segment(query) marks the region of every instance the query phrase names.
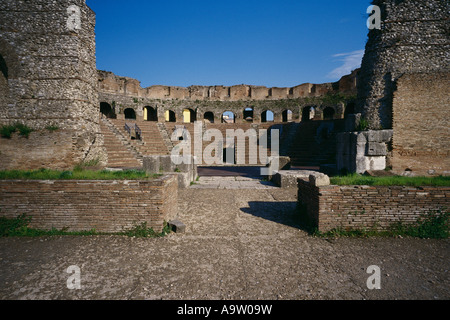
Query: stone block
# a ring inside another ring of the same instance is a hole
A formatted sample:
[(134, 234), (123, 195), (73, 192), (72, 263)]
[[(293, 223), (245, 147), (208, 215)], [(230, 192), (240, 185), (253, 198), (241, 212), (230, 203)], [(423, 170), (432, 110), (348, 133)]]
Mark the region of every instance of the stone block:
[(151, 173), (160, 173), (160, 156), (145, 156), (143, 159), (143, 167), (146, 172)]
[(303, 170), (279, 170), (273, 177), (273, 182), (279, 187), (284, 189), (297, 188), (298, 183), (297, 182), (298, 179), (302, 179), (306, 181), (310, 180), (309, 179), (309, 176), (314, 173), (313, 171)]
[(171, 230), (172, 231), (176, 233), (185, 233), (186, 229), (186, 226), (181, 221), (177, 220), (172, 220), (168, 222), (168, 225)]
[(369, 156), (386, 156), (387, 154), (387, 148), (385, 143), (383, 142), (368, 142), (366, 146), (366, 155)]
[(309, 176), (309, 182), (313, 185), (317, 187), (330, 185), (330, 179), (326, 174), (320, 173), (314, 173)]

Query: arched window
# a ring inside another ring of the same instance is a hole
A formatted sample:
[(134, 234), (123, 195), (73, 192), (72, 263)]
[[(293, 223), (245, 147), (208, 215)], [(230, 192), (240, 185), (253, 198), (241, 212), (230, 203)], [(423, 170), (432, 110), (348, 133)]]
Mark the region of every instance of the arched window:
[(165, 121), (168, 122), (176, 122), (176, 116), (175, 112), (170, 110), (166, 110), (165, 113)]
[(194, 110), (190, 109), (184, 109), (183, 112), (183, 122), (186, 123), (192, 123), (196, 121), (196, 112)]
[(136, 120), (136, 114), (135, 110), (131, 108), (128, 108), (124, 110), (125, 119), (132, 120)]
[(6, 62), (3, 57), (4, 56), (0, 55), (0, 71), (3, 75), (6, 80), (8, 79), (8, 68)]
[(282, 117), (282, 122), (292, 122), (293, 120), (293, 112), (290, 110), (285, 110), (284, 112), (283, 110)]
[(308, 107), (304, 107), (302, 111), (302, 121), (309, 121), (314, 118), (315, 114), (315, 108), (311, 106), (306, 106)]
[(214, 123), (214, 116), (213, 112), (206, 112), (204, 115), (204, 121), (207, 123)]
[(222, 123), (235, 123), (235, 120), (236, 118), (234, 113), (230, 111), (227, 111), (222, 114)]
[(153, 121), (157, 122), (158, 121), (158, 117), (156, 108), (150, 107), (151, 106), (148, 106), (144, 107), (144, 121)]
[(247, 122), (253, 122), (254, 120), (254, 109), (250, 107), (248, 108), (246, 108), (243, 113), (244, 120)]
[(116, 117), (115, 113), (110, 104), (109, 104), (105, 102), (101, 102), (100, 105), (100, 112), (108, 118), (113, 119), (117, 118)]
[(350, 104), (349, 102), (345, 109), (344, 116), (346, 118), (351, 114), (355, 114), (355, 104), (354, 102), (350, 102)]
[(261, 116), (261, 122), (273, 122), (274, 120), (274, 113), (272, 111), (268, 110), (267, 110), (263, 112)]
[(335, 112), (334, 108), (328, 107), (324, 109), (323, 114), (323, 119), (326, 120), (333, 120), (334, 118)]

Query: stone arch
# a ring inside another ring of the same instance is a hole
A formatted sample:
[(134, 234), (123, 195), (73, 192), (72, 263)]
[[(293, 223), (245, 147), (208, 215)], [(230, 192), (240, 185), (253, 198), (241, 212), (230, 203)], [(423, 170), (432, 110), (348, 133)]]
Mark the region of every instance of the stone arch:
[(165, 122), (176, 122), (176, 115), (174, 111), (170, 110), (166, 110), (164, 116), (165, 114)]
[(196, 121), (197, 120), (197, 116), (196, 111), (195, 111), (191, 109), (187, 108), (183, 110), (183, 122), (186, 123), (192, 123)]
[(309, 121), (313, 119), (315, 115), (315, 110), (317, 109), (313, 106), (307, 106), (302, 109), (302, 121)]
[(262, 123), (269, 122), (274, 122), (275, 118), (275, 115), (273, 111), (269, 110), (266, 110), (262, 112), (261, 117), (261, 121)]
[(244, 109), (243, 113), (243, 117), (245, 122), (254, 122), (254, 108), (252, 107), (248, 107)]
[(1, 72), (6, 79), (18, 79), (20, 75), (19, 76), (20, 70), (20, 65), (19, 58), (16, 53), (13, 47), (8, 43), (4, 40), (0, 39), (0, 66)]
[(132, 108), (126, 108), (124, 111), (124, 113), (125, 119), (130, 120), (136, 120), (137, 118), (135, 110)]
[(225, 111), (222, 115), (221, 117), (222, 123), (236, 123), (236, 116), (234, 112), (230, 111)]
[(293, 111), (288, 109), (282, 112), (282, 122), (286, 123), (287, 122), (292, 122), (293, 120)]
[(214, 123), (215, 120), (214, 113), (210, 111), (204, 113), (204, 122), (209, 123)]
[(8, 80), (8, 68), (6, 62), (1, 54), (0, 55), (0, 71), (3, 75), (6, 80)]
[(114, 119), (116, 118), (116, 115), (114, 110), (110, 104), (106, 102), (101, 102), (100, 105), (100, 113), (106, 116), (107, 118)]
[(332, 107), (326, 107), (323, 111), (323, 120), (333, 120), (335, 116), (336, 112), (336, 110)]
[(351, 102), (347, 104), (345, 108), (344, 114), (344, 118), (346, 118), (351, 114), (355, 114), (355, 102)]
[(158, 121), (158, 117), (157, 108), (154, 108), (150, 106), (145, 106), (143, 109), (143, 117), (144, 121), (151, 121), (156, 122)]

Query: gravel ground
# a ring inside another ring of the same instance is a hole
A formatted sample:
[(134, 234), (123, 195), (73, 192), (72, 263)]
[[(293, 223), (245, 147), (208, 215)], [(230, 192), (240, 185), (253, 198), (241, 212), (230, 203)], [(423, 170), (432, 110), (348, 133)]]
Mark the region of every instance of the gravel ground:
[[(448, 300), (450, 296), (450, 279), (449, 274), (450, 240), (423, 240), (406, 238), (328, 239), (312, 237), (302, 230), (296, 214), (296, 192), (277, 189), (251, 190), (188, 189), (180, 191), (179, 200), (180, 218), (187, 226), (186, 234), (174, 234), (158, 239), (143, 239), (111, 236), (20, 238), (0, 238), (0, 300), (26, 299), (109, 300), (143, 299), (184, 300), (228, 299), (233, 300), (328, 300), (431, 299)], [(373, 264), (381, 268), (381, 290), (367, 289), (367, 268)], [(67, 268), (73, 265), (80, 267), (81, 290), (67, 289)]]

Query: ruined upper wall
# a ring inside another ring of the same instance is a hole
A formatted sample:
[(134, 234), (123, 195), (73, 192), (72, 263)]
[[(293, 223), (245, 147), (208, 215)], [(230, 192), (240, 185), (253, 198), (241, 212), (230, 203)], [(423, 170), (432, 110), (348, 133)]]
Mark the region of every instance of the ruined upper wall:
[(174, 99), (196, 101), (225, 101), (258, 100), (270, 100), (291, 99), (309, 97), (319, 97), (329, 93), (335, 93), (339, 92), (351, 95), (356, 94), (356, 87), (357, 69), (352, 74), (344, 77), (339, 81), (335, 83), (315, 84), (306, 83), (292, 88), (269, 88), (262, 86), (238, 85), (229, 87), (225, 86), (201, 86), (179, 87), (157, 85), (146, 88), (142, 88), (139, 81), (131, 78), (118, 76), (110, 72), (102, 71), (98, 71), (98, 89), (100, 93), (111, 93), (128, 96), (152, 99), (172, 100)]
[(397, 81), (402, 75), (415, 73), (428, 74), (439, 72), (449, 71), (450, 51), (450, 37), (449, 20), (450, 2), (446, 0), (374, 0), (373, 4), (379, 6), (381, 10), (381, 30), (374, 29), (370, 31), (365, 53), (362, 63), (358, 85), (358, 97), (357, 110), (363, 114), (373, 129), (386, 128), (392, 128), (392, 103)]

